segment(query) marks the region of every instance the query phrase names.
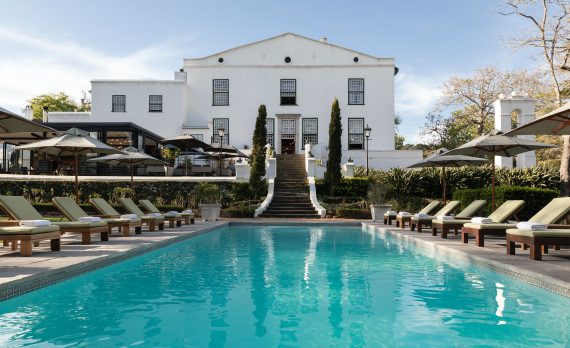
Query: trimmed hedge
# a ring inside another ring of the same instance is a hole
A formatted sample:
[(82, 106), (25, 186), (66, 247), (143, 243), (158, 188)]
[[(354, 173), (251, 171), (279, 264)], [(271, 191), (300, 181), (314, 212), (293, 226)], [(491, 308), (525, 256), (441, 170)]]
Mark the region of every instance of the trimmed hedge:
[[(149, 199), (158, 206), (165, 206), (186, 207), (190, 202), (190, 207), (197, 208), (197, 203), (190, 194), (197, 182), (188, 182), (154, 181), (152, 182), (134, 182), (135, 195), (134, 200)], [(74, 183), (67, 181), (30, 181), (0, 180), (0, 194), (24, 196), (31, 202), (38, 203), (50, 203), (53, 197), (74, 195)], [(107, 182), (103, 181), (91, 182), (80, 182), (79, 186), (81, 203), (87, 203), (90, 197), (101, 197), (114, 204), (117, 198), (128, 193), (130, 196), (130, 183), (120, 182)], [(221, 191), (221, 203), (224, 208), (235, 202), (252, 200), (253, 196), (250, 192), (248, 183), (214, 183), (219, 186)], [(267, 190), (266, 185), (261, 195), (265, 197)]]
[(349, 208), (337, 208), (335, 212), (335, 216), (339, 218), (356, 219), (371, 219), (371, 214), (370, 210), (359, 209)]
[[(554, 198), (558, 197), (560, 193), (556, 190), (527, 187), (510, 186), (506, 187), (496, 187), (495, 204), (497, 207), (507, 200), (523, 199), (526, 202), (522, 209), (517, 215), (521, 220), (527, 220), (546, 205)], [(473, 189), (459, 190), (454, 193), (453, 199), (461, 201), (461, 210), (474, 200), (481, 199), (485, 199), (487, 204), (478, 215), (487, 216), (492, 212), (492, 193), (491, 188), (486, 188), (482, 189)]]
[[(364, 177), (365, 178), (342, 178), (340, 182), (336, 185), (333, 192), (335, 197), (366, 197), (368, 189), (369, 182), (370, 182), (368, 178)], [(322, 180), (316, 180), (316, 190), (319, 195), (328, 195), (331, 191), (327, 184)]]

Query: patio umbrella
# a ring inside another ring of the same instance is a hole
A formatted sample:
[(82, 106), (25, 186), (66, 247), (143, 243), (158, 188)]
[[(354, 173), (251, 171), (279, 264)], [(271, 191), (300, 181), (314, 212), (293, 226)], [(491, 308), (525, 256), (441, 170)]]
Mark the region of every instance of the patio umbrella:
[(221, 175), (221, 161), (226, 158), (242, 157), (244, 158), (249, 157), (243, 153), (235, 147), (227, 144), (214, 143), (210, 144), (211, 149), (205, 152), (212, 158), (217, 158), (219, 163), (220, 173)]
[(94, 153), (111, 154), (120, 154), (120, 151), (89, 136), (88, 133), (76, 128), (71, 128), (60, 136), (50, 139), (36, 142), (16, 147), (17, 150), (32, 150), (52, 155), (61, 156), (74, 156), (75, 161), (74, 165), (75, 183), (75, 189), (76, 201), (79, 201), (78, 164), (78, 159), (79, 155)]
[[(500, 131), (495, 129), (490, 132), (475, 139), (457, 148), (446, 153), (446, 155), (490, 156), (493, 161), (495, 156), (511, 157), (524, 152), (548, 148), (555, 147), (557, 145), (548, 144), (506, 135)], [(495, 209), (495, 166), (493, 162), (492, 169), (492, 209)]]
[(16, 145), (53, 137), (57, 135), (57, 131), (49, 127), (37, 123), (17, 115), (1, 107), (0, 108), (0, 141)]
[(541, 117), (533, 121), (523, 125), (504, 134), (511, 136), (518, 135), (570, 135), (570, 102)]
[[(164, 145), (171, 145), (183, 150), (188, 154), (191, 150), (200, 148), (204, 150), (210, 150), (210, 145), (190, 135), (180, 135), (173, 138), (160, 140), (160, 143)], [(185, 162), (185, 175), (188, 175), (188, 166)]]
[(415, 164), (408, 166), (408, 168), (438, 167), (442, 167), (442, 172), (443, 200), (446, 205), (446, 172), (445, 174), (446, 167), (459, 167), (475, 163), (485, 162), (487, 160), (480, 158), (462, 155), (445, 155), (449, 150), (445, 148), (442, 148), (435, 151), (434, 153), (423, 160)]
[(131, 188), (134, 194), (134, 188), (133, 167), (136, 165), (140, 165), (144, 166), (149, 165), (166, 165), (167, 163), (163, 161), (153, 157), (136, 148), (132, 147), (128, 147), (122, 150), (123, 153), (117, 154), (112, 154), (88, 160), (90, 162), (94, 162), (105, 163), (114, 166), (124, 166), (129, 167), (130, 171), (131, 179)]

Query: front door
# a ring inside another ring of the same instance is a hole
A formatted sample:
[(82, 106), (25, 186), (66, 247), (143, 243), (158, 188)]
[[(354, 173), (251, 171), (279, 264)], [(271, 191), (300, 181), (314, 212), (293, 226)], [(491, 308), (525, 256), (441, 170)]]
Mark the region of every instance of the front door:
[(296, 136), (296, 119), (281, 119), (281, 154), (295, 154), (295, 150), (296, 148), (295, 144)]

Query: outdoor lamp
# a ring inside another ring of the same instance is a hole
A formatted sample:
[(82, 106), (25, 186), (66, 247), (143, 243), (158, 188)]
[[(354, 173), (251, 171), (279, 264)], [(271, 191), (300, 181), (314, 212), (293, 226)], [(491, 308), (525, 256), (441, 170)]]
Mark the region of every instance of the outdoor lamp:
[(368, 123), (364, 129), (364, 134), (366, 138), (369, 138), (370, 137), (371, 129), (368, 125)]
[(218, 134), (220, 138), (223, 138), (225, 134), (225, 129), (223, 128), (219, 128), (218, 130)]

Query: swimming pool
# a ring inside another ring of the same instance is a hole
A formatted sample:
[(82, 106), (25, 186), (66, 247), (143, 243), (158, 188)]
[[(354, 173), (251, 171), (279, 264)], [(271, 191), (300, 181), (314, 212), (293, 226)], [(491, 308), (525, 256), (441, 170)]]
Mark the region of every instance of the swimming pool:
[(538, 346), (565, 347), (570, 343), (570, 299), (549, 292), (484, 269), (460, 263), (451, 265), (441, 259), (429, 257), (397, 239), (354, 227), (320, 226), (234, 226), (221, 228), (171, 246), (0, 303), (0, 346), (84, 346), (103, 347), (126, 346), (155, 347), (244, 347), (415, 346), (438, 347), (501, 346), (534, 347)]

